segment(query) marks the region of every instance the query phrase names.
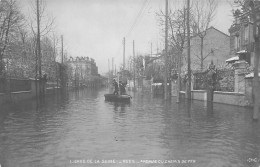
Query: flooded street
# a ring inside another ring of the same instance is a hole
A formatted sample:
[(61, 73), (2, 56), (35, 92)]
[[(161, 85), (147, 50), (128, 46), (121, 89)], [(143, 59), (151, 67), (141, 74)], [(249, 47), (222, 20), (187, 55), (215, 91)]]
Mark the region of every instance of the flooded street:
[(194, 100), (190, 106), (185, 101), (177, 105), (175, 98), (165, 102), (162, 97), (153, 97), (148, 94), (144, 96), (140, 93), (132, 94), (133, 98), (130, 104), (113, 103), (104, 101), (104, 95), (108, 90), (82, 90), (78, 92), (70, 92), (66, 94), (46, 97), (45, 104), (37, 109), (35, 101), (29, 101), (1, 108), (0, 117), (0, 164), (4, 167), (27, 167), (94, 166), (141, 166), (198, 167), (248, 167), (259, 166), (260, 156), (260, 122), (252, 122), (252, 109), (219, 104), (214, 104), (213, 109), (207, 108), (204, 102)]

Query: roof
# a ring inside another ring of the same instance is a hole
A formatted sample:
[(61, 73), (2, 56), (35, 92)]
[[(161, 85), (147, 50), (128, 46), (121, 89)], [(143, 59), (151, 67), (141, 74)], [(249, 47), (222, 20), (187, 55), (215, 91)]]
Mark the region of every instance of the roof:
[[(253, 72), (251, 73), (246, 75), (245, 78), (253, 78), (254, 77), (254, 73)], [(260, 73), (257, 75), (260, 76)]]
[(232, 57), (226, 60), (227, 63), (232, 63), (230, 62), (238, 61), (239, 60), (239, 56), (235, 56), (233, 57)]
[(209, 28), (207, 29), (214, 29), (219, 32), (228, 37), (231, 37), (229, 35), (223, 32), (212, 26)]
[(236, 61), (239, 61), (239, 56), (241, 54), (248, 53), (248, 51), (246, 50), (241, 50), (237, 52), (236, 51), (236, 55), (238, 55), (238, 56), (234, 56), (226, 60), (227, 63), (232, 63)]
[[(229, 35), (219, 30), (212, 26), (210, 27), (204, 31), (203, 32), (207, 31), (211, 29), (213, 29), (217, 31), (218, 32), (219, 32), (224, 35), (228, 37), (231, 37)], [(198, 36), (198, 32), (196, 35), (190, 37), (192, 38)]]

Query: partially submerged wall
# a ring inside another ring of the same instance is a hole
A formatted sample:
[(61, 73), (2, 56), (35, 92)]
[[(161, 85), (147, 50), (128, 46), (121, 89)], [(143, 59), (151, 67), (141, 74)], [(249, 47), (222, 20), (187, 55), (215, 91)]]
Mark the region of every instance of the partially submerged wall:
[[(249, 104), (246, 98), (245, 94), (241, 93), (232, 92), (228, 92), (214, 91), (214, 93), (213, 102), (218, 103), (228, 104), (232, 105), (245, 106), (249, 106)], [(207, 91), (203, 90), (192, 90), (192, 99), (195, 100), (200, 100), (207, 101)]]

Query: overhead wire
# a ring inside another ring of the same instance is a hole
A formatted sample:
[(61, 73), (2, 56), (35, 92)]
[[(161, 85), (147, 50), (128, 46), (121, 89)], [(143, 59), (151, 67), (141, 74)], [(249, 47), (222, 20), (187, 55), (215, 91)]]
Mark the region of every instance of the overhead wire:
[[(147, 1), (149, 0), (144, 0), (140, 9), (136, 17), (135, 18), (133, 23), (126, 35), (125, 37), (129, 36), (135, 27), (138, 23), (138, 22), (142, 17), (147, 6), (150, 2), (152, 0)], [(117, 50), (117, 53), (115, 54), (119, 54), (120, 51), (122, 46), (120, 41), (120, 44)]]
[[(148, 3), (147, 4), (148, 0), (144, 0), (142, 5), (133, 23), (131, 27), (126, 35), (127, 36), (129, 36), (137, 24), (139, 20), (142, 16), (144, 12), (143, 12)], [(150, 3), (150, 0), (149, 1)]]

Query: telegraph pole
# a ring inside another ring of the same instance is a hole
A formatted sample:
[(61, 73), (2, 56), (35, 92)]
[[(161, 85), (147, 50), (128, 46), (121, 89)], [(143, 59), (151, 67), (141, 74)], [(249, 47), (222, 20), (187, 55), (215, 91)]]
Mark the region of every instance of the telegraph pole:
[(63, 48), (63, 35), (61, 35), (61, 53), (62, 65), (64, 63), (64, 59)]
[(187, 0), (187, 36), (188, 40), (187, 43), (188, 47), (187, 45), (188, 49), (188, 58), (187, 56), (188, 62), (188, 80), (187, 97), (189, 101), (191, 98), (191, 65), (190, 50), (190, 0)]
[(108, 58), (108, 71), (110, 74), (110, 62)]
[(123, 39), (123, 72), (125, 69), (125, 36)]
[[(121, 77), (122, 77), (121, 80), (123, 83), (125, 80), (124, 74), (125, 68), (125, 36), (123, 39), (123, 67)], [(120, 70), (120, 69), (119, 68), (119, 70)]]
[(38, 61), (39, 65), (38, 63), (39, 73), (39, 93), (40, 97), (42, 96), (43, 92), (42, 81), (42, 77), (41, 62), (41, 50), (40, 35), (40, 17), (39, 0), (36, 0), (37, 10), (37, 53)]
[(108, 85), (106, 86), (110, 87), (111, 74), (110, 71), (110, 62), (108, 58)]
[(152, 56), (152, 41), (151, 43), (151, 58)]
[(164, 99), (168, 99), (167, 84), (168, 80), (167, 82), (168, 78), (168, 0), (166, 0), (165, 13), (165, 56), (164, 54), (165, 58), (165, 71), (164, 86)]
[(134, 75), (133, 73), (134, 77), (133, 75), (134, 83), (134, 91), (136, 89), (135, 84), (135, 67), (136, 69), (135, 64), (135, 43), (133, 39), (133, 65)]
[(114, 74), (114, 57), (112, 57), (112, 77), (115, 77), (113, 76)]
[(178, 61), (177, 65), (178, 63), (177, 69), (178, 67), (178, 72), (177, 87), (177, 101), (175, 102), (179, 103), (180, 99), (180, 88), (181, 82), (180, 75), (181, 77), (180, 73), (181, 75), (181, 56), (182, 56), (179, 52), (178, 55)]
[(65, 79), (64, 74), (65, 76), (64, 69), (64, 65), (63, 67), (64, 63), (64, 59), (63, 46), (63, 35), (61, 35), (61, 67), (60, 71), (61, 79), (61, 88), (63, 89), (65, 87), (65, 83), (63, 82), (65, 82), (64, 77)]

